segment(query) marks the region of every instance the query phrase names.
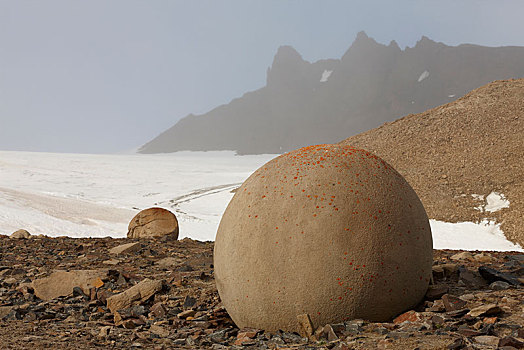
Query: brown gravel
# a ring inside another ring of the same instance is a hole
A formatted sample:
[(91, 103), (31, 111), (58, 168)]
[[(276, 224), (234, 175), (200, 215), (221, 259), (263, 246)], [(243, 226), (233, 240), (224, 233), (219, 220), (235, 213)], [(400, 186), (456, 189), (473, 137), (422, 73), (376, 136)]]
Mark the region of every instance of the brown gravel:
[[(5, 349), (64, 349), (105, 348), (116, 349), (143, 348), (147, 349), (196, 348), (227, 349), (446, 349), (454, 344), (459, 348), (497, 348), (482, 345), (481, 342), (519, 345), (524, 335), (524, 254), (501, 252), (468, 252), (436, 250), (433, 271), (434, 282), (425, 301), (416, 308), (388, 323), (372, 323), (356, 320), (316, 328), (314, 339), (303, 338), (298, 334), (279, 332), (271, 334), (258, 330), (238, 330), (221, 306), (213, 278), (212, 242), (160, 240), (44, 238), (16, 239), (0, 236), (0, 348)], [(85, 293), (77, 288), (72, 294), (46, 301), (38, 300), (31, 287), (31, 281), (49, 276), (55, 270), (104, 270), (104, 277)], [(162, 282), (163, 287), (142, 299), (135, 299), (132, 307), (111, 313), (105, 300), (138, 284), (146, 279)], [(125, 253), (111, 254), (110, 248), (138, 241), (139, 246)], [(514, 284), (502, 282), (503, 278)]]
[[(408, 181), (419, 195), (430, 218), (451, 222), (466, 221), (479, 221), (483, 219), (495, 219), (510, 240), (524, 246), (524, 148), (524, 79), (494, 82), (474, 90), (465, 96), (451, 103), (414, 115), (409, 115), (394, 122), (384, 124), (380, 127), (346, 139), (343, 143), (372, 151), (395, 167)], [(510, 207), (493, 213), (475, 210), (482, 202), (473, 198), (471, 194), (488, 195), (493, 191), (503, 193), (510, 202)]]

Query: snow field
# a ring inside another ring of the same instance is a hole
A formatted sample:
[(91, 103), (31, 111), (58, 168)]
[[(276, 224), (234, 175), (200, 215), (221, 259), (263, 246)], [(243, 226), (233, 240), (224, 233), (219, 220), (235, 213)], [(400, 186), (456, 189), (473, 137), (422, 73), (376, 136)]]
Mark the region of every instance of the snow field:
[[(0, 151), (0, 234), (9, 234), (23, 228), (34, 234), (43, 234), (51, 236), (92, 237), (126, 237), (128, 223), (138, 211), (149, 207), (158, 206), (175, 212), (180, 226), (180, 238), (188, 237), (199, 240), (214, 240), (220, 219), (236, 188), (253, 172), (276, 155), (260, 155), (236, 156), (233, 151), (213, 152), (180, 152), (168, 154), (143, 155), (135, 154), (101, 155), (38, 153)], [(508, 241), (497, 224), (490, 222), (473, 223), (469, 222), (451, 223), (430, 220), (435, 249), (491, 250), (523, 250), (518, 246)], [(490, 212), (508, 207), (509, 203), (502, 194), (494, 192), (487, 196), (482, 209)], [(484, 200), (484, 196), (477, 196), (477, 200)]]

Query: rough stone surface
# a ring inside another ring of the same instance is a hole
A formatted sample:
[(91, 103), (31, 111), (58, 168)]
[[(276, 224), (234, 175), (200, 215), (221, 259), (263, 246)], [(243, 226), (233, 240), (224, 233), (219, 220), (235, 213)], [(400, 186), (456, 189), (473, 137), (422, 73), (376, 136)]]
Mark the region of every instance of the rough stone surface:
[(14, 307), (12, 306), (0, 306), (0, 319), (4, 318), (7, 315), (12, 311)]
[(264, 165), (245, 181), (229, 204), (219, 226), (215, 246), (215, 276), (219, 293), (226, 308), (238, 326), (264, 329), (300, 331), (296, 315), (309, 314), (314, 327), (355, 318), (385, 321), (416, 305), (424, 296), (431, 276), (432, 252), (432, 240), (428, 219), (421, 203), (416, 194), (403, 177), (381, 159), (367, 151), (339, 145), (319, 145), (304, 148), (285, 154)]
[(518, 285), (521, 283), (515, 275), (509, 273), (505, 273), (489, 267), (481, 266), (478, 270), (481, 276), (487, 281), (491, 283), (497, 281), (502, 281), (508, 283), (512, 285)]
[(474, 308), (467, 314), (473, 317), (486, 316), (490, 316), (499, 314), (504, 311), (501, 308), (494, 304), (487, 304)]
[(179, 229), (177, 218), (173, 213), (168, 210), (161, 208), (150, 208), (141, 211), (130, 222), (127, 235), (128, 238), (147, 238), (168, 236), (174, 239), (178, 239)]
[(162, 281), (151, 280), (149, 279), (144, 279), (143, 281), (121, 293), (112, 296), (107, 299), (107, 307), (113, 312), (126, 308), (132, 305), (134, 301), (147, 299), (162, 289), (163, 284)]
[(55, 271), (48, 277), (34, 280), (32, 284), (35, 296), (43, 300), (51, 300), (61, 296), (66, 296), (73, 293), (73, 289), (76, 287), (80, 287), (85, 293), (98, 282), (99, 279), (105, 275), (105, 272), (97, 270), (75, 270), (71, 271)]
[(310, 317), (308, 314), (300, 314), (302, 315), (297, 315), (297, 321), (299, 322), (300, 328), (300, 332), (299, 332), (302, 336), (310, 338), (313, 334), (314, 330)]
[(464, 300), (455, 296), (446, 294), (442, 298), (443, 303), (445, 308), (447, 312), (462, 310), (467, 304), (468, 303)]
[(393, 321), (393, 323), (398, 324), (405, 322), (421, 322), (422, 320), (417, 312), (416, 312), (412, 310), (409, 311), (404, 313), (396, 317)]
[(480, 344), (497, 347), (499, 342), (499, 338), (494, 336), (482, 335), (481, 336), (477, 336), (473, 338), (475, 342)]
[(489, 287), (490, 288), (494, 290), (505, 290), (509, 288), (510, 286), (510, 284), (506, 282), (502, 281), (495, 281), (490, 284)]
[(140, 243), (136, 242), (132, 242), (132, 243), (123, 244), (113, 248), (109, 251), (110, 253), (115, 255), (131, 253), (139, 250), (141, 246)]
[(27, 230), (21, 229), (20, 229), (11, 234), (10, 238), (15, 239), (28, 239), (32, 236), (31, 235)]

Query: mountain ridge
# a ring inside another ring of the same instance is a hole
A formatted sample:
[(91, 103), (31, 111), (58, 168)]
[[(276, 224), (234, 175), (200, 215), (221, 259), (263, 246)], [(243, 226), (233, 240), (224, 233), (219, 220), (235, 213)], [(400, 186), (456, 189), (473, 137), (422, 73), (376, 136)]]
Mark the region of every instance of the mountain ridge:
[(363, 32), (359, 32), (355, 40), (340, 59), (330, 59), (308, 62), (291, 46), (282, 46), (278, 49), (271, 66), (267, 72), (266, 86), (245, 94), (204, 114), (187, 116), (139, 149), (139, 153), (157, 153), (181, 151), (233, 150), (240, 154), (281, 153), (306, 145), (337, 142), (349, 136), (358, 134), (404, 115), (418, 113), (453, 100), (482, 85), (494, 80), (524, 77), (524, 47), (486, 47), (468, 44), (449, 46), (432, 40), (424, 36), (412, 47), (406, 47), (403, 51), (394, 40), (388, 45), (380, 44)]

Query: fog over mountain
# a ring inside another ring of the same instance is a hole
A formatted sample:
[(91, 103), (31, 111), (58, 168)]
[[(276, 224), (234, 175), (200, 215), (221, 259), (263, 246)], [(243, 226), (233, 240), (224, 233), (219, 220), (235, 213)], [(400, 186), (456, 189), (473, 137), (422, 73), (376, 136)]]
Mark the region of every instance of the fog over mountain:
[(454, 100), (474, 89), (493, 80), (524, 77), (524, 47), (486, 47), (468, 44), (451, 47), (423, 36), (413, 48), (401, 49), (394, 40), (388, 45), (380, 44), (361, 31), (341, 59), (326, 59), (312, 63), (305, 61), (295, 49), (289, 46), (283, 46), (279, 48), (267, 73), (267, 85), (257, 90), (249, 92), (225, 105), (220, 106), (203, 115), (189, 115), (139, 149), (140, 153), (157, 153), (187, 150), (234, 150), (241, 154), (280, 153), (306, 145), (337, 142), (347, 137), (370, 129), (408, 114), (417, 113)]

